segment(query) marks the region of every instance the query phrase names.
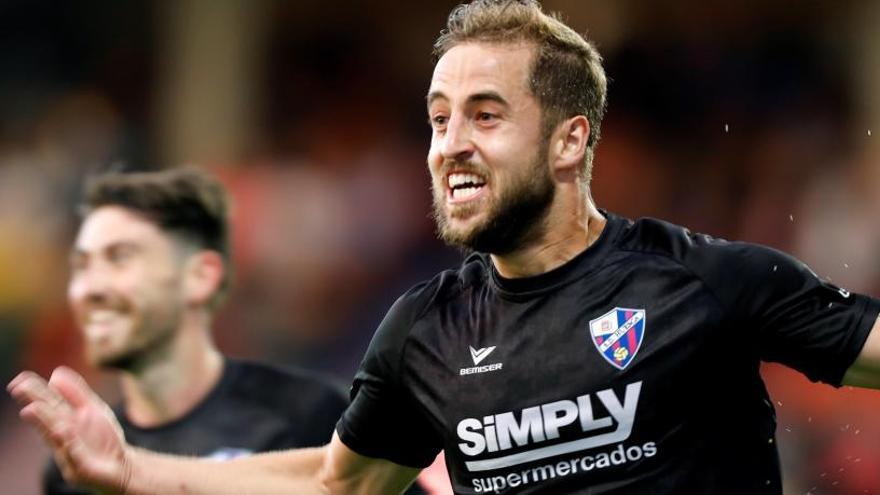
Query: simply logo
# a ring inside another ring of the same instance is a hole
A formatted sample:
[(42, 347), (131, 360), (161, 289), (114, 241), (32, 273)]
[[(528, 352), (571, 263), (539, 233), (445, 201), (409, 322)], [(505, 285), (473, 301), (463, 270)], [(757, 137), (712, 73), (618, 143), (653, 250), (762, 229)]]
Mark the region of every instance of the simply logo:
[(469, 345), (470, 352), (473, 360), (474, 365), (478, 365), (482, 361), (497, 347), (493, 346), (477, 349)]
[(495, 350), (496, 346), (492, 346), (476, 349), (472, 346), (469, 346), (470, 353), (474, 366), (460, 369), (460, 376), (482, 373), (501, 370), (503, 363), (499, 362), (486, 365), (479, 365), (490, 354)]

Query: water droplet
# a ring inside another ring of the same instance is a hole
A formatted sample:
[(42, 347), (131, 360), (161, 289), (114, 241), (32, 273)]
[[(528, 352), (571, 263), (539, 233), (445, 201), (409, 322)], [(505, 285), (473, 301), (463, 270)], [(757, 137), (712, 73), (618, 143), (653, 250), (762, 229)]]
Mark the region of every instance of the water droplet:
[(777, 401), (778, 406), (782, 407), (781, 406), (784, 404), (780, 401)]
[(844, 263), (844, 266), (847, 270), (849, 267), (850, 266), (846, 263)]
[(773, 270), (773, 272), (776, 272), (778, 268), (778, 265), (774, 265)]
[(823, 478), (828, 474), (824, 472), (820, 474), (820, 477), (824, 477)]
[(856, 435), (858, 435), (860, 432), (859, 428), (858, 430), (857, 428), (854, 433)]
[(793, 430), (789, 427), (787, 427), (784, 429), (788, 432), (790, 432)]
[(770, 480), (766, 480), (766, 485), (770, 485), (771, 483), (771, 481)]
[(790, 214), (789, 217), (790, 221), (794, 222), (792, 221), (794, 221), (794, 217), (793, 214)]
[(774, 442), (773, 438), (769, 438), (771, 439), (768, 439), (768, 444), (772, 444)]
[[(727, 133), (729, 132), (729, 125), (725, 123), (724, 126), (724, 132)], [(869, 137), (870, 135), (870, 130), (869, 132)]]

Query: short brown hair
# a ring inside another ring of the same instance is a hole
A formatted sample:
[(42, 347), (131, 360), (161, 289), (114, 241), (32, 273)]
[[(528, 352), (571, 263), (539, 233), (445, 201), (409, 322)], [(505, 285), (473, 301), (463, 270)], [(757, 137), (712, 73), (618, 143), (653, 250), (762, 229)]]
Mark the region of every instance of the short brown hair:
[(528, 43), (536, 46), (536, 53), (529, 72), (529, 89), (542, 106), (542, 126), (546, 138), (562, 120), (579, 115), (585, 115), (591, 125), (585, 156), (584, 180), (588, 184), (591, 177), (594, 148), (600, 137), (600, 129), (606, 106), (607, 82), (600, 55), (591, 42), (561, 21), (557, 14), (545, 14), (537, 0), (476, 0), (470, 3), (457, 6), (451, 12), (446, 26), (434, 44), (435, 61), (456, 45), (469, 42), (504, 43)]
[(151, 172), (122, 173), (118, 172), (105, 173), (91, 177), (85, 183), (79, 213), (83, 218), (93, 211), (104, 206), (119, 206), (133, 211), (153, 222), (161, 229), (201, 249), (214, 251), (220, 254), (225, 264), (224, 276), (219, 289), (212, 301), (212, 306), (216, 306), (225, 296), (229, 288), (232, 270), (228, 220), (229, 214), (229, 203), (227, 191), (220, 182), (206, 173), (192, 168), (178, 168)]

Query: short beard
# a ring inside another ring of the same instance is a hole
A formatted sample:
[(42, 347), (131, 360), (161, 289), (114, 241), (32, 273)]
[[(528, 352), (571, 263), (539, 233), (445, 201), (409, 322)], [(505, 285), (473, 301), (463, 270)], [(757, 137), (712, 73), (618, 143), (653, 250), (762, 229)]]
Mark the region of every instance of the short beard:
[(555, 195), (555, 187), (546, 162), (548, 143), (544, 142), (539, 148), (533, 159), (531, 169), (521, 177), (517, 177), (506, 191), (502, 191), (497, 201), (491, 208), (486, 220), (468, 231), (456, 232), (449, 227), (447, 213), (444, 209), (445, 201), (445, 188), (434, 186), (433, 216), (437, 226), (438, 235), (445, 243), (459, 248), (498, 255), (504, 255), (516, 251), (542, 237), (545, 232), (544, 220)]
[(140, 327), (133, 332), (137, 335), (149, 332), (149, 339), (138, 343), (116, 354), (94, 357), (92, 364), (97, 368), (108, 371), (119, 371), (137, 374), (150, 367), (155, 363), (166, 359), (179, 328), (182, 308), (175, 308), (170, 315), (164, 315), (160, 320), (156, 321), (156, 312), (146, 312), (152, 316), (136, 323)]

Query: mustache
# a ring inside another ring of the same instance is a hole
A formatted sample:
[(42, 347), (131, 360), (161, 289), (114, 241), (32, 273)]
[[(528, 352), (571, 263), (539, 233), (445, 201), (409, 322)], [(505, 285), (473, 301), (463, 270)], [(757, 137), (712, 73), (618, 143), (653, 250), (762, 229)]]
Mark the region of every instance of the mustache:
[(487, 166), (467, 160), (444, 160), (439, 169), (439, 175), (442, 177), (447, 175), (453, 170), (466, 173), (473, 173), (485, 177), (489, 177), (489, 171)]

